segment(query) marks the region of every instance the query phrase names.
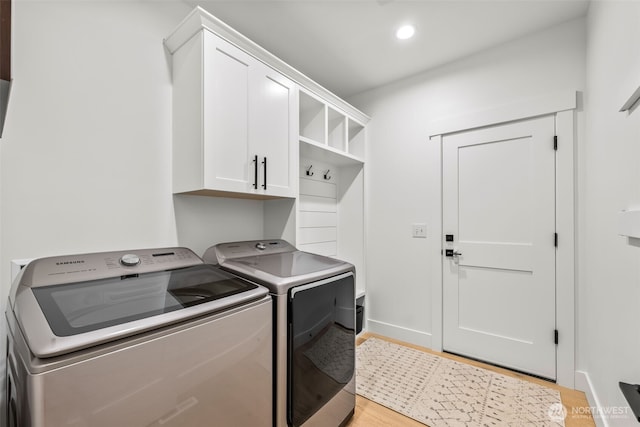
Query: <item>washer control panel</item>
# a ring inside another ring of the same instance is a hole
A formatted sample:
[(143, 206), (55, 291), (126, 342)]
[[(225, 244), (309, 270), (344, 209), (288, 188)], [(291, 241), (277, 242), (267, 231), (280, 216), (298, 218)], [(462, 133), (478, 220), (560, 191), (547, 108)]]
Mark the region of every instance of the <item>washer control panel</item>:
[(46, 285), (85, 281), (147, 273), (187, 267), (204, 263), (202, 259), (190, 250), (182, 247), (174, 248), (150, 249), (143, 249), (132, 251), (121, 251), (59, 256), (33, 260), (24, 268), (22, 282), (34, 287)]

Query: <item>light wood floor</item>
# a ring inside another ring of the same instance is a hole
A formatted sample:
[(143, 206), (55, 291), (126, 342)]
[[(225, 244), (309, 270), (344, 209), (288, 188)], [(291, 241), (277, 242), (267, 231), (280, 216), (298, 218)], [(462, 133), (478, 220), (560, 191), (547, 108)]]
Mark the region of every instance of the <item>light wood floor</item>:
[[(596, 426), (588, 411), (589, 404), (583, 392), (578, 391), (559, 386), (549, 382), (511, 371), (460, 357), (444, 353), (435, 352), (428, 349), (374, 334), (364, 333), (358, 337), (357, 343), (360, 344), (370, 337), (375, 337), (440, 356), (483, 368), (506, 375), (538, 384), (558, 390), (561, 396), (562, 402), (568, 413), (564, 426), (569, 427)], [(424, 427), (424, 425), (374, 402), (357, 395), (355, 414), (347, 426), (352, 427), (380, 427), (384, 426), (403, 427)]]

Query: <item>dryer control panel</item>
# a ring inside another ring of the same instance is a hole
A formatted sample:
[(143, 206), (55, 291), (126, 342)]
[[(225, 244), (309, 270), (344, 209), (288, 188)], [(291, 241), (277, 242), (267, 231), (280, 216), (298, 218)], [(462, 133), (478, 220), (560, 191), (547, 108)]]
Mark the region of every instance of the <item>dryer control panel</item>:
[(245, 241), (225, 243), (219, 244), (209, 248), (202, 257), (207, 263), (217, 264), (222, 264), (225, 260), (255, 256), (289, 252), (293, 252), (297, 249), (292, 245), (284, 240), (277, 239), (265, 240)]

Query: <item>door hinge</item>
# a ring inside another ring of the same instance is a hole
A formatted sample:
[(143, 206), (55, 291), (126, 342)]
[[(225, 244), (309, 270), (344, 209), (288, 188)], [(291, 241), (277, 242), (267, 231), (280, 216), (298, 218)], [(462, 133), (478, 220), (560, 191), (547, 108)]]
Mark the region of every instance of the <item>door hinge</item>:
[(554, 245), (557, 249), (558, 245), (558, 233), (554, 233)]
[(554, 332), (554, 343), (557, 345), (559, 342), (559, 333), (557, 329), (555, 329)]
[(554, 137), (554, 150), (556, 150), (557, 152), (558, 146), (558, 137), (556, 134)]

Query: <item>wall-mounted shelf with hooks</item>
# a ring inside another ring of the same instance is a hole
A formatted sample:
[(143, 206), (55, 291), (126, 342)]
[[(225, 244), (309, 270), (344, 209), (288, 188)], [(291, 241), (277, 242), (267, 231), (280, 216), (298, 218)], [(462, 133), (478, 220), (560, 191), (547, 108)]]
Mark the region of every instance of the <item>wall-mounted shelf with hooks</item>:
[(298, 92), (299, 112), (299, 152), (300, 164), (297, 233), (297, 245), (302, 250), (327, 256), (334, 256), (352, 263), (356, 266), (356, 294), (363, 297), (365, 290), (364, 246), (364, 175), (366, 140), (366, 124), (369, 118), (349, 111), (312, 92), (299, 88)]

